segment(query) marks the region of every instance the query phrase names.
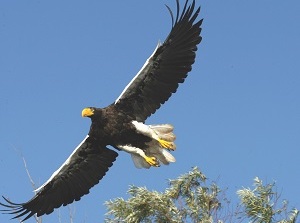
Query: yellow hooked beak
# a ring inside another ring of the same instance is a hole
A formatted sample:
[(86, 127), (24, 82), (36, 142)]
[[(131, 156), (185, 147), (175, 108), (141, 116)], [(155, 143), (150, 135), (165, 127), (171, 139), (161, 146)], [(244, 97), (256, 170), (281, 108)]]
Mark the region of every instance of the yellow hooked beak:
[(94, 115), (94, 109), (90, 108), (84, 108), (82, 111), (82, 117), (90, 117)]

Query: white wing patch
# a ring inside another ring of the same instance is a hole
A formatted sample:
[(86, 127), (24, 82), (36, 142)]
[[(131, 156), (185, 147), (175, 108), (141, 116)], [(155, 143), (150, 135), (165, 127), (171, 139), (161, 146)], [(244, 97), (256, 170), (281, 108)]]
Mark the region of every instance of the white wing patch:
[(159, 41), (154, 51), (151, 55), (146, 61), (142, 67), (139, 71), (135, 76), (129, 83), (125, 88), (117, 99), (116, 98), (115, 104), (118, 103), (118, 102), (124, 94), (132, 84), (134, 82), (139, 79), (140, 75), (144, 69), (148, 64), (150, 60), (156, 52), (157, 50), (161, 45), (161, 44)]
[(86, 140), (89, 136), (88, 134), (81, 143), (76, 147), (72, 153), (68, 158), (61, 166), (61, 167), (54, 172), (51, 176), (43, 185), (38, 188), (34, 190), (34, 192), (38, 192), (40, 190), (54, 178), (60, 171), (64, 166), (69, 164), (71, 159), (74, 154)]

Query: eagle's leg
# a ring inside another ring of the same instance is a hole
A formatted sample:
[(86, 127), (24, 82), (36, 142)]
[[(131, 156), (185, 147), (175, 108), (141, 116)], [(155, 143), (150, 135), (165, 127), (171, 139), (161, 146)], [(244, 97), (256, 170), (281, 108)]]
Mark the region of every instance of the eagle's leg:
[(139, 148), (127, 145), (117, 145), (118, 148), (122, 150), (131, 154), (136, 154), (142, 157), (149, 165), (154, 167), (158, 167), (160, 166), (159, 162), (156, 157), (152, 156), (147, 156), (143, 150)]
[(145, 160), (150, 166), (159, 167), (160, 165), (157, 159), (155, 158), (157, 157), (149, 157), (145, 155), (144, 160), (145, 158)]
[(174, 143), (172, 142), (171, 142), (161, 139), (156, 140), (159, 142), (162, 147), (167, 149), (170, 150), (175, 150), (176, 148)]
[(150, 137), (154, 139), (158, 142), (161, 147), (170, 150), (175, 150), (176, 146), (174, 142), (176, 138), (173, 132), (173, 126), (169, 124), (155, 125), (146, 125), (141, 122), (133, 121), (132, 122), (132, 123), (135, 127), (137, 131), (138, 132)]

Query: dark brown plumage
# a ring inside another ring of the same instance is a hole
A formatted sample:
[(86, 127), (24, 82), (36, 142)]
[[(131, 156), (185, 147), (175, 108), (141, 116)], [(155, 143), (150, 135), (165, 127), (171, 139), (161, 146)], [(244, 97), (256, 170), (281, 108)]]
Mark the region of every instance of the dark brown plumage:
[(41, 187), (36, 190), (36, 195), (26, 203), (14, 203), (5, 198), (6, 203), (0, 204), (8, 209), (2, 212), (14, 214), (14, 218), (24, 217), (24, 221), (35, 214), (39, 216), (52, 213), (55, 208), (72, 203), (74, 200), (78, 201), (84, 195), (89, 193), (89, 189), (101, 180), (118, 156), (117, 152), (106, 147), (110, 145), (119, 150), (123, 150), (131, 154), (135, 165), (140, 168), (148, 168), (152, 166), (159, 166), (160, 162), (166, 164), (175, 162), (175, 158), (166, 150), (175, 150), (173, 129), (172, 125), (144, 125), (144, 121), (160, 107), (177, 90), (179, 83), (183, 83), (195, 60), (195, 54), (198, 45), (201, 41), (200, 33), (202, 20), (196, 21), (200, 8), (195, 8), (195, 0), (189, 5), (189, 0), (186, 1), (180, 14), (179, 0), (177, 0), (177, 10), (176, 19), (168, 6), (172, 19), (172, 28), (170, 33), (163, 44), (159, 44), (142, 68), (124, 90), (114, 103), (103, 109), (91, 107), (85, 108), (82, 112), (82, 116), (91, 118), (92, 124), (88, 134), (63, 164)]

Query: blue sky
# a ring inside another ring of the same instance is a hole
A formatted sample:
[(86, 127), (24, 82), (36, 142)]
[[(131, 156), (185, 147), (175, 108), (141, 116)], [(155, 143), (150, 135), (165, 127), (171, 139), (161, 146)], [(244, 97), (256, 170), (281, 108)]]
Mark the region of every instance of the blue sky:
[[(164, 190), (168, 180), (188, 171), (194, 166), (198, 166), (210, 180), (215, 180), (223, 188), (228, 188), (227, 196), (236, 202), (235, 190), (252, 185), (254, 177), (258, 176), (265, 182), (276, 182), (282, 197), (288, 199), (291, 205), (300, 208), (300, 187), (299, 170), (300, 144), (300, 45), (299, 14), (300, 2), (295, 0), (285, 1), (238, 1), (205, 0), (196, 2), (202, 6), (200, 18), (204, 18), (202, 35), (203, 39), (198, 51), (196, 61), (188, 78), (178, 91), (157, 113), (147, 120), (147, 124), (162, 123), (174, 123), (177, 139), (177, 151), (173, 153), (177, 159), (177, 163), (148, 170), (136, 169), (128, 154), (122, 152), (105, 178), (78, 202), (69, 206), (74, 213), (74, 222), (103, 222), (105, 210), (104, 201), (118, 197), (127, 197), (128, 185), (145, 186), (152, 190)], [(175, 0), (155, 1), (132, 0), (128, 1), (16, 1), (0, 1), (0, 179), (0, 193), (17, 202), (25, 202), (33, 196), (32, 187), (26, 173), (20, 153), (25, 157), (30, 172), (37, 185), (41, 185), (59, 167), (88, 132), (90, 120), (81, 118), (81, 109), (88, 106), (104, 107), (113, 102), (151, 54), (159, 40), (163, 41), (171, 29), (171, 20), (164, 3), (175, 9)], [(63, 222), (68, 222), (68, 207), (44, 217), (44, 222), (57, 222), (59, 213)], [(0, 222), (7, 222), (10, 216), (0, 215)]]

